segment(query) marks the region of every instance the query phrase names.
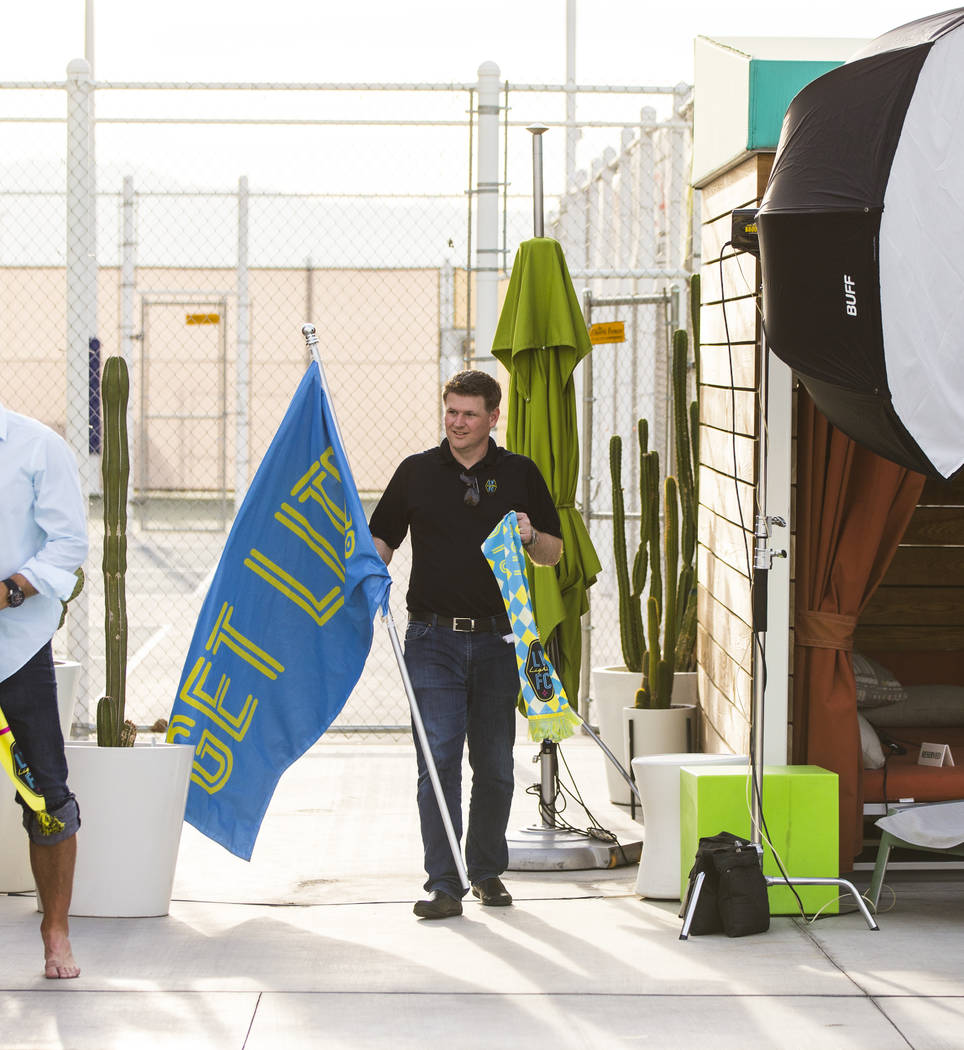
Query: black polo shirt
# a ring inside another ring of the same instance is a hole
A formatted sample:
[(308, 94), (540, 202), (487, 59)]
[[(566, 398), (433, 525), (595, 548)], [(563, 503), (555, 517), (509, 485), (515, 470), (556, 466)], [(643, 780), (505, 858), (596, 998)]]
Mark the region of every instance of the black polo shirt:
[[(509, 510), (526, 512), (537, 531), (560, 537), (560, 520), (542, 475), (533, 460), (500, 447), (490, 438), (486, 456), (467, 471), (452, 455), (447, 438), (438, 447), (407, 457), (398, 467), (370, 518), (371, 533), (396, 550), (411, 528), (412, 568), (407, 595), (407, 609), (453, 617), (483, 617), (505, 613), (505, 607), (496, 580), (480, 549), (485, 538)], [(459, 479), (460, 472), (477, 476), (480, 501), (476, 507), (465, 504), (466, 484)]]

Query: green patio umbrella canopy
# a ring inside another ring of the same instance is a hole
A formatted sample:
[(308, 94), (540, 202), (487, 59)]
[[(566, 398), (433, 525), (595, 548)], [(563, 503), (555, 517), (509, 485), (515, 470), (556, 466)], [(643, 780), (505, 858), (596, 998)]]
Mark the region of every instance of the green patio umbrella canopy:
[(530, 457), (540, 468), (559, 512), (564, 549), (557, 567), (528, 567), (534, 614), (545, 646), (555, 631), (553, 662), (571, 704), (576, 710), (581, 662), (581, 616), (588, 608), (587, 590), (602, 568), (581, 515), (574, 506), (579, 467), (576, 407), (573, 374), (576, 364), (593, 348), (560, 244), (553, 239), (541, 237), (523, 242), (518, 249), (493, 344), (493, 354), (510, 373), (506, 447)]

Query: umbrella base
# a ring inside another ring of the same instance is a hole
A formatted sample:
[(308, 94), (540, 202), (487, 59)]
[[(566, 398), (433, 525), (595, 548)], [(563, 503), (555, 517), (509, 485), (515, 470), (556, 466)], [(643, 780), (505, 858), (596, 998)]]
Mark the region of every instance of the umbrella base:
[(515, 871), (540, 871), (606, 869), (639, 863), (642, 842), (611, 843), (571, 832), (565, 829), (540, 826), (531, 826), (507, 834), (509, 857), (508, 869)]

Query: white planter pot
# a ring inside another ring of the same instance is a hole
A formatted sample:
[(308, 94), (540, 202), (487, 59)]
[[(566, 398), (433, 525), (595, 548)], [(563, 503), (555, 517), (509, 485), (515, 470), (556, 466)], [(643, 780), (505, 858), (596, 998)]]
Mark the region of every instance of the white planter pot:
[[(634, 704), (636, 691), (641, 684), (641, 676), (621, 666), (596, 667), (591, 671), (594, 712), (601, 738), (617, 757), (622, 759), (628, 772), (632, 756), (628, 750), (628, 734), (624, 712)], [(697, 701), (697, 672), (680, 672), (674, 675), (673, 707), (680, 705), (688, 707), (687, 717), (684, 721), (681, 738), (678, 726), (659, 738), (668, 745), (675, 740), (675, 746), (658, 746), (658, 750), (639, 750), (649, 730), (634, 733), (634, 739), (640, 739), (634, 755), (685, 751), (694, 749), (697, 745), (696, 705)], [(609, 799), (614, 803), (627, 806), (631, 805), (631, 792), (629, 786), (607, 757), (605, 763)], [(669, 715), (666, 721), (673, 725), (680, 716)], [(690, 723), (688, 739), (685, 720)]]
[(82, 916), (144, 917), (168, 914), (193, 758), (192, 746), (175, 744), (140, 744), (130, 748), (101, 748), (91, 742), (75, 742), (67, 745), (70, 784), (80, 806), (82, 826), (78, 834), (78, 852), (70, 914)]
[[(631, 768), (633, 759), (646, 756), (684, 753), (693, 751), (695, 744), (695, 706), (690, 704), (681, 705), (674, 703), (668, 709), (643, 709), (628, 707), (623, 709), (623, 758), (627, 769)], [(645, 821), (643, 810), (640, 805), (635, 811), (635, 818), (641, 822)]]
[[(600, 737), (617, 758), (622, 758), (624, 754), (622, 719), (623, 710), (633, 703), (636, 691), (641, 681), (640, 675), (629, 671), (623, 666), (595, 667), (591, 672), (593, 711)], [(610, 802), (630, 806), (630, 788), (608, 758), (604, 758)]]
[(633, 707), (625, 707), (622, 712), (623, 726), (623, 755), (626, 766), (630, 767), (633, 758), (661, 754), (691, 752), (694, 746), (693, 721), (696, 706), (687, 704), (682, 705), (674, 702), (671, 707), (664, 709), (641, 709)]
[[(697, 690), (698, 674), (695, 670), (688, 672), (675, 672), (674, 677), (672, 699), (673, 705), (692, 705), (696, 708), (698, 701), (698, 694)], [(696, 747), (697, 741), (694, 734), (692, 747)], [(694, 720), (693, 726), (694, 732), (697, 726)]]
[(55, 673), (57, 685), (59, 711), (62, 734), (66, 742), (70, 738), (76, 701), (76, 693), (80, 672), (81, 665), (75, 661), (55, 661)]
[[(29, 861), (29, 846), (27, 837), (22, 825), (22, 809), (13, 797), (13, 791), (8, 778), (3, 776), (3, 789), (0, 793), (0, 842), (4, 843), (0, 854), (0, 892), (30, 892), (35, 888)], [(60, 722), (65, 741), (68, 737), (72, 726), (80, 664), (75, 662), (55, 662)]]

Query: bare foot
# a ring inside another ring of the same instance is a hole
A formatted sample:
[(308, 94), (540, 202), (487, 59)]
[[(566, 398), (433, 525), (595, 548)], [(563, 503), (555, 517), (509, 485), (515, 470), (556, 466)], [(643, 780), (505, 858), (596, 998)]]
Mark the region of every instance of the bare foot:
[(79, 977), (80, 968), (76, 963), (73, 956), (69, 939), (65, 937), (51, 937), (45, 939), (45, 977), (49, 979), (66, 979)]

